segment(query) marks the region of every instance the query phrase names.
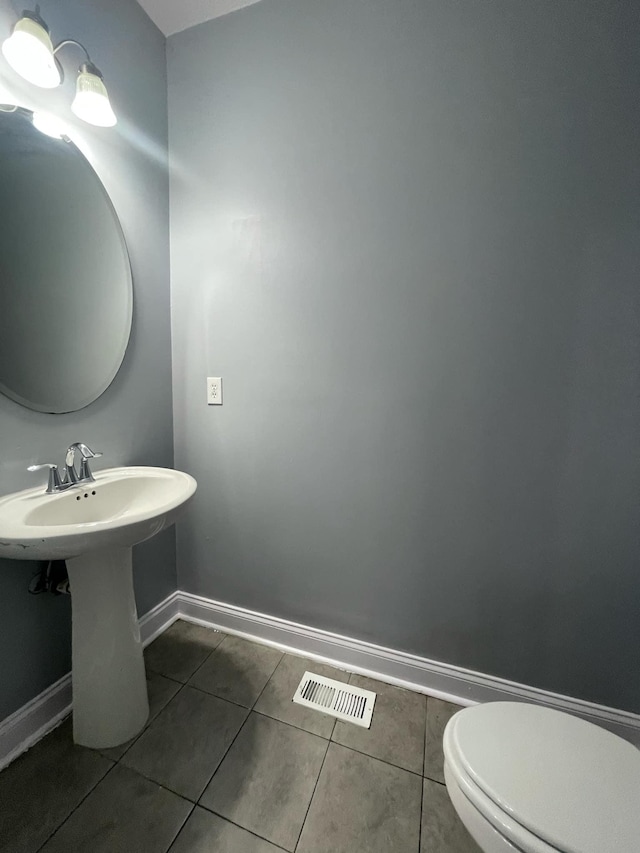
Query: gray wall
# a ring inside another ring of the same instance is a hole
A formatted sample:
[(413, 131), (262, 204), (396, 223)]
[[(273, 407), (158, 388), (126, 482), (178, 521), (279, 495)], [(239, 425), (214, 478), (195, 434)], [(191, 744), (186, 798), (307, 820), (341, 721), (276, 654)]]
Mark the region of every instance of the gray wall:
[[(97, 468), (128, 464), (173, 465), (168, 262), (168, 204), (165, 40), (134, 0), (42, 0), (42, 14), (57, 40), (71, 36), (83, 42), (104, 74), (120, 124), (110, 131), (77, 126), (74, 139), (86, 152), (108, 190), (121, 220), (131, 255), (135, 295), (133, 333), (124, 364), (109, 390), (87, 409), (68, 415), (48, 415), (26, 410), (0, 394), (0, 494), (36, 485), (37, 480), (24, 469), (34, 461), (62, 461), (67, 444), (80, 439), (105, 453)], [(70, 603), (67, 597), (29, 596), (27, 585), (38, 564), (1, 560), (2, 594), (0, 598), (0, 720), (70, 670)], [(133, 550), (138, 611), (142, 614), (176, 588), (174, 531), (170, 530)], [(74, 70), (81, 58), (70, 50), (61, 55), (68, 76), (62, 89), (45, 93), (19, 81), (0, 56), (0, 83), (3, 100), (13, 98), (30, 107), (39, 103), (73, 121), (69, 109), (75, 85)], [(23, 8), (23, 3), (0, 2), (1, 39), (7, 33)], [(63, 317), (52, 317), (52, 331), (62, 333)], [(86, 318), (100, 335), (100, 316)]]
[[(638, 271), (640, 267), (640, 22), (637, 4), (490, 0), (266, 0), (168, 39), (172, 222), (172, 300), (176, 464), (198, 476), (199, 496), (178, 534), (178, 577), (182, 589), (425, 656), (629, 710), (640, 711), (640, 572), (638, 548), (639, 440)], [(223, 375), (224, 407), (205, 406), (205, 376)]]

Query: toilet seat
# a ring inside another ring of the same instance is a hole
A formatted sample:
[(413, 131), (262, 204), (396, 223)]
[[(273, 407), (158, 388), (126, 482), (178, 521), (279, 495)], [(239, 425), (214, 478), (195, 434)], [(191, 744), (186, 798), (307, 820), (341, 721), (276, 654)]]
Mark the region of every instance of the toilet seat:
[(482, 851), (486, 853), (559, 853), (556, 848), (552, 848), (540, 839), (530, 838), (528, 833), (508, 818), (504, 813), (496, 816), (494, 823), (487, 819), (487, 813), (474, 805), (463, 791), (446, 761), (445, 761), (444, 774), (449, 797), (459, 817)]
[[(527, 830), (498, 807), (467, 775), (464, 769), (451, 755), (445, 753), (444, 775), (448, 792), (451, 800), (467, 828), (475, 838), (474, 828), (468, 824), (470, 816), (477, 829), (478, 823), (484, 823), (494, 831), (490, 833), (496, 844), (499, 839), (503, 841), (494, 850), (524, 853), (561, 853), (558, 849), (548, 844), (542, 839)], [(483, 836), (487, 836), (487, 828), (481, 827)], [(494, 851), (493, 845), (484, 849)], [(481, 839), (476, 838), (479, 844)]]
[(627, 853), (640, 849), (640, 753), (632, 745), (599, 727), (567, 714), (534, 705), (498, 702), (468, 708), (455, 715), (445, 730), (444, 750), (450, 776), (475, 809), (518, 850), (530, 853)]

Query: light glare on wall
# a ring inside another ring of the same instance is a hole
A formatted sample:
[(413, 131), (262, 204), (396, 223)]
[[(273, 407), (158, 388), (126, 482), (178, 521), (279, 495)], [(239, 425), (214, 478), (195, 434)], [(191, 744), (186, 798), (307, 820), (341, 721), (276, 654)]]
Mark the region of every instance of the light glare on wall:
[(64, 124), (55, 116), (45, 112), (39, 111), (33, 111), (32, 124), (41, 132), (55, 139), (62, 139), (66, 136)]
[(3, 42), (2, 53), (11, 67), (24, 79), (33, 84), (42, 88), (55, 88), (62, 82), (64, 74), (56, 55), (61, 48), (68, 45), (75, 45), (85, 53), (86, 61), (79, 68), (76, 87), (76, 95), (71, 106), (73, 113), (84, 121), (96, 126), (107, 127), (115, 125), (117, 120), (111, 105), (101, 72), (92, 62), (85, 47), (74, 39), (65, 39), (54, 48), (49, 33), (48, 27), (39, 14), (39, 6), (35, 12), (24, 11), (21, 19), (16, 23), (10, 36)]

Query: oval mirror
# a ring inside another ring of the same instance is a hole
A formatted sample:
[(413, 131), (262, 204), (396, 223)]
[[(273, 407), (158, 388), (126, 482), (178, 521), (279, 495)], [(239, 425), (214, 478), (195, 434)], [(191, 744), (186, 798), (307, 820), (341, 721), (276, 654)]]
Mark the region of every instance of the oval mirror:
[(89, 405), (107, 389), (122, 363), (131, 330), (133, 298), (131, 267), (121, 226), (107, 192), (87, 159), (68, 138), (52, 138), (35, 128), (30, 110), (2, 105), (0, 109), (0, 209), (3, 223), (0, 229), (0, 391), (22, 405), (41, 412), (58, 413), (75, 411)]

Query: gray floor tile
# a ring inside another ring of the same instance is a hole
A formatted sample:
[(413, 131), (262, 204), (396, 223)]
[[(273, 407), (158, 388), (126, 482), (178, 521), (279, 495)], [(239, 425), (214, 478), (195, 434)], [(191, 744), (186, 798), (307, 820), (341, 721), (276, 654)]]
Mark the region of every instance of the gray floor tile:
[(128, 853), (163, 853), (167, 850), (189, 814), (192, 804), (118, 764), (105, 778), (69, 818), (43, 848), (42, 853)]
[[(147, 684), (150, 710), (147, 726), (153, 721), (158, 714), (181, 688), (181, 684), (150, 671), (147, 675)], [(116, 747), (100, 750), (100, 752), (108, 758), (118, 761), (140, 735), (136, 736), (127, 742)]]
[(168, 704), (122, 758), (122, 763), (191, 800), (197, 800), (246, 718), (248, 711), (238, 706), (192, 688), (185, 686)]
[(7, 768), (0, 775), (0, 852), (5, 853), (32, 853), (37, 850), (78, 804), (112, 767), (113, 763), (94, 751), (73, 744), (71, 722), (67, 720)]
[(196, 806), (180, 834), (170, 849), (170, 853), (280, 853), (281, 849), (237, 826), (203, 809)]
[(213, 650), (222, 642), (226, 635), (198, 625), (179, 620), (146, 648), (144, 655), (147, 669), (184, 683), (206, 659)]
[(309, 670), (316, 674), (345, 682), (349, 680), (349, 673), (316, 662), (310, 659), (285, 654), (280, 662), (255, 706), (255, 710), (270, 717), (286, 722), (329, 739), (336, 719), (318, 711), (293, 703), (293, 696), (305, 671)]
[(419, 776), (331, 742), (297, 849), (297, 853), (404, 853), (418, 853), (422, 780)]
[(446, 788), (442, 785), (429, 779), (424, 779), (424, 786), (422, 817), (422, 829), (420, 853), (481, 853), (480, 849), (471, 837), (457, 815), (450, 801)]
[(288, 850), (293, 850), (303, 823), (328, 744), (326, 740), (288, 725), (253, 712), (202, 796), (200, 804)]
[(432, 697), (428, 697), (427, 704), (427, 716), (425, 750), (424, 776), (444, 784), (444, 759), (442, 745), (443, 734), (447, 723), (453, 714), (460, 710), (460, 706)]
[(246, 707), (251, 708), (270, 678), (282, 657), (282, 652), (233, 636), (227, 636), (214, 653), (190, 680), (190, 684), (215, 695)]
[(357, 675), (352, 675), (349, 682), (355, 686), (376, 692), (377, 696), (370, 730), (348, 723), (337, 721), (332, 737), (333, 741), (389, 762), (422, 775), (423, 764), (426, 706), (426, 696)]

